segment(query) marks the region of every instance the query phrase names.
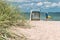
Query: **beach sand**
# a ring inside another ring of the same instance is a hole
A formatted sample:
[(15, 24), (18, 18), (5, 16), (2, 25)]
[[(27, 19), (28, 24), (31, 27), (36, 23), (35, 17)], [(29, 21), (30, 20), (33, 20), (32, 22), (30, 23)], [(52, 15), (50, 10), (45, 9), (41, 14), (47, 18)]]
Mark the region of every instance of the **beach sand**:
[[(13, 29), (15, 33), (20, 34), (18, 33), (23, 33), (28, 39), (29, 40), (60, 40), (60, 21), (31, 21), (29, 22), (31, 26), (34, 26), (30, 29), (26, 28), (28, 29), (19, 28), (19, 27)], [(15, 29), (17, 30), (14, 30)]]

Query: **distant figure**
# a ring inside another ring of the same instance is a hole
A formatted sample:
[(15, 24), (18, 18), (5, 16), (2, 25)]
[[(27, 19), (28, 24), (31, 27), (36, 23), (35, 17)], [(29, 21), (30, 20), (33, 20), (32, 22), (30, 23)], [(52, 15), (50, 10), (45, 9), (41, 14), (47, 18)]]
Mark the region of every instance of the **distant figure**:
[(48, 13), (45, 13), (46, 17), (46, 22), (48, 19)]

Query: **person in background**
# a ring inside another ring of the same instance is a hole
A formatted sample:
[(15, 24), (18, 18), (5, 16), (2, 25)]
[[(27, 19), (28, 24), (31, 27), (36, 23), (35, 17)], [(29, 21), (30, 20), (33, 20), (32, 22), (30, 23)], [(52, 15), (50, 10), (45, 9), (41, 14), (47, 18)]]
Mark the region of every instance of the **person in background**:
[(49, 12), (45, 13), (46, 17), (46, 22), (48, 19), (48, 13)]

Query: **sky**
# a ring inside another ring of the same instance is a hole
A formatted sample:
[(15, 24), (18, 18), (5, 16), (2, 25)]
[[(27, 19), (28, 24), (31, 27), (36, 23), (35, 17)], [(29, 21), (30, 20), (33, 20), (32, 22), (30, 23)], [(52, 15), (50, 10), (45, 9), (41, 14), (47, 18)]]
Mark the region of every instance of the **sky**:
[(24, 11), (28, 12), (32, 10), (40, 10), (42, 12), (60, 12), (60, 0), (8, 0), (6, 1), (10, 2), (15, 5), (22, 9)]

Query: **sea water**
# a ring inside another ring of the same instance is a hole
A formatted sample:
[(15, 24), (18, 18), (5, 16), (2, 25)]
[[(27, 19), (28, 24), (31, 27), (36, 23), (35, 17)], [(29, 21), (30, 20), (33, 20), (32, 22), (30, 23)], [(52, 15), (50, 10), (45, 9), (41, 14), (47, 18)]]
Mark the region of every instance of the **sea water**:
[[(60, 12), (48, 12), (48, 15), (52, 17), (47, 21), (60, 21)], [(40, 20), (46, 20), (46, 16), (44, 12), (40, 12)], [(25, 15), (26, 19), (29, 20), (30, 18), (30, 12), (26, 12)]]

